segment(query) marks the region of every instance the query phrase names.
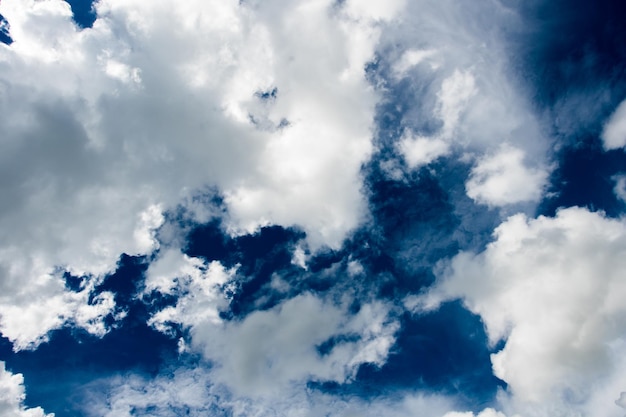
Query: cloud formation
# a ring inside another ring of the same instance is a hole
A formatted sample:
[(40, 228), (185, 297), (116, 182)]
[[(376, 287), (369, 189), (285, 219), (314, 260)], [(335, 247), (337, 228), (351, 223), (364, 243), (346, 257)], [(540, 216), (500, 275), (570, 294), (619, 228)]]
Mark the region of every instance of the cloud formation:
[[(205, 415), (243, 417), (252, 415), (262, 417), (277, 416), (296, 417), (300, 416), (321, 417), (330, 415), (376, 417), (382, 415), (393, 417), (409, 417), (417, 415), (428, 417), (507, 417), (503, 414), (489, 407), (478, 413), (448, 411), (454, 408), (453, 401), (443, 396), (432, 395), (410, 394), (395, 399), (381, 398), (365, 401), (356, 397), (340, 398), (314, 391), (305, 392), (288, 388), (282, 391), (282, 395), (270, 399), (237, 397), (212, 382), (210, 372), (197, 368), (176, 371), (150, 379), (136, 375), (129, 375), (95, 383), (88, 387), (92, 391), (90, 407), (85, 409), (86, 415), (111, 417), (146, 416), (166, 417), (179, 415), (183, 413), (193, 417)], [(104, 398), (102, 391), (110, 392), (108, 398)]]
[(608, 150), (617, 149), (626, 146), (626, 99), (617, 107), (604, 126), (602, 136), (604, 148)]
[(472, 170), (469, 179), (466, 184), (467, 195), (475, 201), (491, 206), (501, 206), (518, 203), (540, 201), (547, 182), (548, 172), (544, 169), (528, 167), (524, 159), (524, 152), (519, 149), (504, 145), (494, 154), (480, 158)]
[[(491, 356), (494, 374), (505, 381), (518, 404), (535, 404), (537, 409), (529, 415), (541, 415), (551, 409), (564, 415), (583, 410), (586, 404), (605, 389), (616, 389), (617, 383), (607, 384), (614, 379), (623, 380), (623, 365), (626, 310), (622, 301), (626, 294), (623, 274), (626, 251), (626, 223), (620, 219), (610, 219), (582, 208), (561, 209), (554, 218), (544, 217), (529, 219), (522, 215), (511, 216), (494, 231), (495, 240), (481, 253), (460, 253), (441, 271), (441, 279), (433, 288), (419, 298), (409, 300), (420, 310), (430, 310), (445, 300), (461, 298), (467, 307), (483, 319), (492, 345), (504, 340), (504, 348)], [(593, 415), (612, 415), (606, 403), (601, 410), (595, 410)]]
[[(1, 302), (3, 334), (17, 342), (16, 348), (35, 347), (47, 332), (74, 318), (80, 324), (80, 302), (70, 306), (64, 299), (79, 297), (64, 290), (63, 272), (96, 282), (115, 270), (120, 254), (145, 255), (159, 247), (153, 232), (163, 223), (163, 215), (206, 186), (218, 187), (228, 208), (228, 229), (233, 233), (248, 233), (265, 224), (296, 225), (306, 231), (310, 247), (339, 246), (347, 233), (359, 224), (366, 210), (360, 187), (360, 168), (371, 153), (372, 122), (377, 96), (365, 78), (364, 66), (373, 56), (381, 28), (403, 5), (399, 1), (382, 8), (375, 2), (335, 5), (331, 0), (282, 4), (278, 2), (188, 2), (173, 9), (168, 1), (152, 2), (107, 0), (96, 3), (98, 17), (92, 28), (81, 30), (73, 23), (69, 5), (61, 0), (23, 1), (2, 1), (2, 11), (11, 25), (12, 46), (0, 45), (2, 63), (2, 174), (5, 198), (0, 208), (0, 266), (2, 273), (7, 300), (24, 293), (22, 303)], [(37, 320), (37, 304), (30, 301), (35, 295), (58, 301), (56, 306), (48, 306), (49, 320)], [(38, 324), (27, 332), (25, 327), (8, 324), (16, 314)]]
[[(398, 49), (386, 57), (391, 60), (392, 76), (384, 81), (417, 94), (401, 104), (406, 107), (401, 124), (404, 130), (397, 147), (410, 169), (416, 169), (451, 154), (473, 166), (473, 174), (467, 185), (468, 195), (477, 201), (492, 206), (503, 206), (525, 202), (537, 203), (542, 196), (550, 170), (550, 153), (546, 133), (525, 92), (521, 89), (508, 57), (505, 40), (514, 33), (520, 22), (520, 15), (500, 2), (484, 1), (463, 5), (454, 1), (439, 2), (423, 1), (408, 6), (404, 21), (383, 36), (383, 47)], [(510, 191), (519, 187), (522, 182), (525, 188), (518, 192)]]
[(29, 408), (24, 405), (25, 394), (23, 374), (14, 374), (6, 370), (4, 361), (0, 361), (0, 417), (54, 417), (54, 414), (46, 414), (41, 407)]
[(169, 0), (100, 0), (94, 4), (93, 28), (63, 0), (2, 0), (0, 24), (0, 219), (0, 356), (0, 392), (0, 414), (45, 417), (44, 410), (62, 415), (125, 416), (279, 416), (501, 417), (616, 416), (622, 412), (626, 373), (625, 254), (624, 102), (619, 75), (621, 46), (595, 38), (620, 33), (616, 18), (599, 19), (608, 28), (586, 36), (607, 7), (562, 7), (558, 0), (519, 3), (502, 0), (371, 0), (191, 0), (175, 4)]

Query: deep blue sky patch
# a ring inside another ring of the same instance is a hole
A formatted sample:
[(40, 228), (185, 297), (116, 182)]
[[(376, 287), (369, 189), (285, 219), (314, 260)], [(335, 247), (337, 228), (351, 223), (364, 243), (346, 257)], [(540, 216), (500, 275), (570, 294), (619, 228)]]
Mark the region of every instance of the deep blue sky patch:
[(73, 14), (73, 18), (77, 25), (82, 28), (91, 28), (97, 17), (94, 7), (97, 0), (64, 0), (70, 4)]
[(623, 202), (614, 193), (615, 182), (613, 176), (626, 173), (626, 153), (621, 149), (607, 152), (602, 149), (596, 138), (588, 138), (577, 146), (564, 148), (559, 154), (560, 158), (559, 166), (552, 176), (552, 189), (554, 195), (547, 197), (538, 208), (538, 214), (553, 216), (558, 208), (576, 206), (585, 207), (593, 211), (602, 211), (612, 217), (617, 217), (623, 214), (626, 207)]
[(11, 44), (13, 40), (11, 39), (10, 32), (10, 26), (8, 21), (0, 14), (0, 42), (9, 45)]

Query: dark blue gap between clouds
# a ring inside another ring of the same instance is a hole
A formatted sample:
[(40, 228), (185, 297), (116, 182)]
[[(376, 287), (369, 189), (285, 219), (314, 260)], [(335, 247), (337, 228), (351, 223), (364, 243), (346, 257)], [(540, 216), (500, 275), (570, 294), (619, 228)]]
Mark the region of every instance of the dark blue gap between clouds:
[(73, 15), (73, 19), (78, 26), (82, 28), (91, 28), (97, 17), (94, 7), (94, 5), (97, 0), (64, 0), (71, 5)]
[(544, 114), (547, 133), (555, 139), (555, 161), (557, 166), (550, 179), (550, 187), (536, 214), (553, 216), (558, 208), (574, 206), (586, 207), (592, 211), (602, 211), (612, 218), (624, 214), (626, 207), (613, 191), (615, 184), (612, 176), (626, 173), (626, 153), (621, 149), (606, 152), (602, 147), (601, 136), (604, 124), (620, 103), (626, 99), (626, 10), (626, 3), (613, 0), (601, 0), (593, 2), (582, 0), (564, 0), (546, 1), (530, 0), (519, 7), (527, 25), (525, 31), (512, 36), (512, 58), (539, 114)]
[(0, 16), (0, 43), (4, 43), (5, 44), (10, 45), (13, 41), (10, 35), (10, 26), (8, 22), (1, 13)]
[(544, 114), (551, 135), (556, 136), (562, 145), (576, 146), (584, 136), (597, 136), (605, 120), (626, 96), (626, 15), (626, 2), (613, 0), (600, 0), (591, 2), (584, 0), (530, 0), (521, 3), (513, 0), (500, 0), (521, 11), (525, 27), (510, 34), (510, 57), (524, 87), (529, 93), (539, 114)]

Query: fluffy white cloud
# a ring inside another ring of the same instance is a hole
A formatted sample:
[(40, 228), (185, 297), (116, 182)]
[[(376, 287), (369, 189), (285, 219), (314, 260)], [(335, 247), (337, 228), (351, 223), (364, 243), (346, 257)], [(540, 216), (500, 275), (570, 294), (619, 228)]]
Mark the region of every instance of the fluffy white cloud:
[[(469, 101), (476, 93), (475, 80), (471, 73), (455, 70), (452, 75), (442, 81), (441, 87), (437, 95), (437, 105), (435, 109), (435, 113), (442, 123), (441, 131), (432, 137), (416, 136), (412, 135), (408, 132), (400, 139), (399, 148), (406, 160), (409, 167), (414, 168), (425, 165), (446, 154), (450, 151), (451, 142), (455, 137), (461, 116), (465, 112)], [(407, 58), (405, 54), (399, 64), (403, 64)], [(414, 54), (408, 57), (415, 59)]]
[[(146, 380), (137, 376), (120, 377), (106, 382), (107, 386), (89, 390), (106, 393), (107, 400), (90, 397), (86, 411), (94, 415), (158, 415), (175, 415), (178, 409), (190, 410), (190, 415), (202, 415), (209, 410), (216, 415), (275, 415), (297, 416), (358, 415), (385, 415), (407, 417), (416, 413), (436, 417), (452, 417), (453, 404), (447, 398), (418, 394), (392, 399), (381, 398), (367, 405), (360, 400), (346, 401), (306, 388), (309, 381), (334, 381), (340, 383), (351, 383), (360, 365), (366, 363), (384, 365), (400, 324), (394, 319), (389, 305), (376, 301), (362, 304), (357, 313), (350, 312), (351, 296), (323, 298), (307, 293), (289, 299), (268, 310), (255, 311), (240, 320), (223, 320), (218, 313), (228, 307), (230, 296), (237, 288), (236, 268), (227, 271), (217, 260), (210, 263), (184, 255), (175, 249), (163, 250), (147, 270), (144, 294), (154, 291), (179, 297), (176, 304), (154, 313), (148, 324), (168, 334), (175, 325), (189, 330), (190, 340), (182, 342), (181, 351), (201, 352), (212, 366), (206, 368), (180, 369), (172, 375)], [(346, 269), (349, 275), (363, 274), (363, 267), (356, 261), (350, 261)], [(477, 417), (504, 417), (488, 408)], [(271, 286), (286, 285), (276, 276)], [(462, 413), (458, 416), (474, 417), (473, 413)]]
[(6, 370), (4, 361), (0, 361), (0, 417), (54, 417), (54, 414), (46, 414), (41, 407), (30, 408), (24, 407), (25, 391), (23, 383), (24, 381), (22, 374), (14, 374)]
[(151, 264), (146, 274), (145, 293), (156, 291), (162, 294), (175, 294), (178, 298), (175, 306), (167, 307), (151, 317), (148, 323), (159, 330), (167, 333), (172, 325), (180, 324), (186, 327), (190, 327), (205, 323), (221, 323), (218, 312), (228, 306), (229, 301), (227, 293), (234, 283), (236, 268), (227, 270), (217, 260), (208, 264), (199, 258), (188, 257), (175, 249), (170, 249), (160, 256), (158, 260)]
[[(380, 303), (364, 304), (356, 315), (349, 315), (347, 306), (338, 306), (309, 294), (304, 294), (291, 299), (268, 311), (255, 311), (239, 322), (217, 323), (208, 320), (191, 327), (192, 346), (203, 351), (205, 356), (216, 362), (215, 379), (239, 394), (251, 397), (272, 397), (280, 395), (283, 389), (295, 384), (303, 388), (306, 381), (311, 380), (346, 382), (353, 378), (359, 366), (364, 363), (383, 364), (395, 340), (394, 335), (399, 325), (388, 317), (388, 307)], [(317, 348), (334, 339), (336, 344), (327, 352), (320, 352)]]
[(506, 417), (506, 415), (502, 413), (491, 408), (487, 408), (476, 415), (472, 412), (451, 412), (444, 415), (443, 417), (475, 417), (473, 416), (480, 417)]
[(105, 292), (92, 296), (94, 283), (89, 283), (85, 288), (78, 292), (72, 292), (65, 290), (60, 277), (52, 275), (45, 274), (30, 280), (28, 288), (21, 288), (14, 285), (13, 281), (3, 282), (0, 286), (5, 290), (0, 298), (0, 306), (1, 312), (0, 330), (4, 336), (13, 341), (13, 350), (31, 349), (48, 340), (47, 331), (61, 327), (67, 323), (75, 325), (94, 335), (103, 336), (108, 330), (103, 320), (108, 314), (117, 319), (124, 317), (124, 311), (116, 311), (113, 293)]
[(604, 148), (607, 150), (617, 149), (626, 146), (626, 99), (616, 109), (604, 126), (603, 131), (601, 136), (603, 140)]
[[(364, 303), (356, 315), (349, 312), (350, 300), (346, 298), (338, 304), (309, 294), (302, 294), (286, 301), (269, 310), (252, 312), (243, 319), (227, 321), (221, 319), (219, 313), (228, 307), (230, 296), (237, 288), (236, 268), (227, 271), (217, 260), (208, 264), (196, 258), (191, 258), (175, 250), (168, 250), (146, 272), (146, 292), (155, 291), (179, 296), (176, 305), (157, 311), (148, 323), (166, 334), (175, 325), (190, 330), (191, 339), (187, 348), (201, 352), (216, 365), (212, 377), (214, 381), (225, 385), (236, 394), (248, 397), (274, 397), (292, 385), (302, 387), (310, 380), (346, 382), (351, 380), (362, 363), (382, 364), (386, 361), (387, 355), (394, 342), (398, 324), (390, 315), (390, 307), (382, 302)], [(328, 352), (318, 350), (325, 343), (329, 344)], [(279, 277), (274, 277), (273, 286), (280, 287)], [(361, 266), (353, 265), (352, 270)]]
[(399, 148), (403, 155), (409, 167), (414, 168), (427, 164), (435, 160), (441, 156), (446, 155), (449, 151), (449, 145), (444, 139), (437, 137), (431, 138), (420, 136), (414, 136), (407, 132), (406, 131), (399, 143)]
[[(480, 1), (467, 4), (455, 0), (433, 1), (425, 0), (411, 3), (407, 8), (400, 23), (383, 34), (383, 45), (402, 52), (388, 54), (393, 75), (404, 89), (410, 88), (420, 93), (413, 102), (403, 103), (408, 109), (402, 122), (406, 130), (398, 142), (398, 149), (411, 169), (425, 165), (440, 157), (456, 152), (464, 161), (475, 164), (473, 181), (468, 189), (472, 197), (496, 206), (537, 199), (542, 194), (549, 167), (547, 163), (549, 147), (539, 121), (523, 91), (519, 87), (519, 82), (507, 59), (506, 33), (521, 23), (514, 10), (492, 1)], [(515, 166), (502, 175), (495, 175), (487, 160), (512, 153), (501, 150), (505, 143), (509, 149), (516, 149)], [(491, 196), (494, 192), (503, 190), (496, 183), (514, 187), (513, 178), (519, 173), (523, 174), (524, 188), (520, 191), (506, 190), (504, 198)]]
[(530, 168), (524, 158), (524, 152), (519, 149), (504, 145), (493, 155), (486, 156), (479, 159), (476, 165), (472, 170), (466, 185), (467, 195), (476, 201), (491, 206), (501, 206), (518, 203), (529, 202), (537, 202), (541, 199), (543, 190), (547, 184), (548, 174), (547, 169), (540, 167)]
[[(79, 30), (72, 21), (69, 5), (62, 0), (3, 0), (0, 10), (11, 25), (12, 46), (0, 44), (0, 176), (4, 194), (0, 207), (0, 269), (3, 289), (0, 309), (2, 333), (23, 347), (36, 345), (48, 332), (69, 320), (81, 322), (80, 302), (64, 288), (61, 276), (64, 270), (95, 282), (115, 269), (120, 253), (147, 254), (158, 248), (153, 231), (163, 223), (163, 212), (187, 202), (186, 197), (208, 185), (219, 188), (229, 209), (228, 226), (233, 233), (245, 233), (267, 223), (301, 226), (307, 233), (310, 247), (339, 246), (346, 233), (358, 225), (365, 211), (359, 169), (371, 153), (373, 113), (378, 97), (365, 78), (364, 65), (372, 58), (382, 29), (404, 5), (402, 0), (381, 7), (378, 2), (336, 2), (328, 0), (286, 2), (190, 1), (175, 4), (168, 0), (150, 1), (103, 0), (96, 3), (98, 18), (91, 29)], [(50, 300), (45, 321), (41, 319), (39, 299)], [(26, 320), (30, 325), (13, 325), (15, 320)]]
[[(554, 218), (542, 217), (530, 220), (523, 215), (512, 216), (496, 229), (494, 241), (481, 254), (460, 253), (440, 272), (438, 284), (426, 294), (406, 301), (420, 310), (435, 308), (444, 300), (461, 298), (471, 311), (481, 316), (492, 344), (505, 339), (505, 346), (491, 357), (495, 375), (506, 381), (513, 396), (513, 410), (525, 410), (523, 414), (534, 416), (553, 415), (577, 415), (614, 416), (617, 411), (613, 402), (623, 389), (625, 370), (624, 366), (626, 323), (626, 281), (622, 278), (626, 265), (626, 220), (610, 219), (582, 208), (561, 209)], [(601, 398), (604, 402), (594, 410), (585, 410)]]

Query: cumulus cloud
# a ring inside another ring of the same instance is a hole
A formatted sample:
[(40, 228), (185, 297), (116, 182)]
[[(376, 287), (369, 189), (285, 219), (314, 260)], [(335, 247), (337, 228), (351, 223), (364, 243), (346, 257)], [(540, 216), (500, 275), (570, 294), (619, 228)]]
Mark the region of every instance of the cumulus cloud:
[[(509, 384), (492, 409), (455, 412), (454, 399), (413, 392), (367, 400), (326, 394), (315, 388), (319, 382), (353, 383), (362, 365), (383, 366), (395, 344), (400, 323), (394, 302), (342, 294), (300, 293), (276, 272), (266, 287), (286, 297), (270, 307), (225, 319), (241, 268), (182, 254), (181, 225), (166, 224), (178, 210), (189, 214), (185, 221), (205, 222), (217, 215), (230, 235), (247, 234), (269, 224), (299, 227), (308, 236), (293, 249), (292, 270), (314, 276), (316, 251), (322, 247), (341, 248), (344, 238), (367, 218), (360, 167), (372, 156), (377, 105), (394, 107), (401, 117), (390, 144), (412, 170), (449, 155), (466, 163), (470, 177), (457, 179), (473, 202), (495, 208), (540, 201), (548, 178), (550, 145), (511, 68), (504, 34), (520, 22), (514, 11), (497, 0), (358, 1), (312, 0), (281, 1), (191, 0), (174, 4), (168, 0), (99, 0), (93, 28), (81, 30), (73, 23), (69, 5), (61, 0), (2, 0), (1, 11), (11, 24), (12, 45), (0, 44), (0, 182), (0, 330), (16, 350), (37, 347), (51, 330), (71, 324), (99, 337), (107, 334), (107, 324), (127, 314), (115, 305), (115, 294), (95, 290), (116, 267), (120, 254), (151, 255), (141, 298), (155, 292), (172, 298), (173, 304), (153, 313), (147, 324), (166, 334), (182, 334), (179, 352), (191, 351), (201, 364), (196, 369), (181, 368), (155, 378), (129, 374), (105, 381), (102, 397), (96, 388), (86, 414), (108, 416), (157, 415), (414, 416), (475, 417), (587, 415), (612, 416), (626, 382), (624, 285), (626, 223), (578, 208), (561, 210), (555, 218), (512, 216), (495, 231), (494, 240), (482, 253), (460, 253), (439, 271), (436, 286), (420, 297), (405, 300), (422, 313), (456, 297), (484, 321), (492, 347), (503, 341), (503, 348), (492, 356), (494, 374)], [(24, 409), (22, 378), (1, 369), (0, 384), (8, 394), (0, 403), (10, 415), (45, 416), (42, 409)], [(603, 136), (606, 150), (623, 147), (623, 103), (607, 122)], [(344, 254), (345, 275), (355, 287), (370, 276), (371, 263)], [(225, 205), (224, 213), (215, 213), (192, 196), (214, 189)], [(395, 180), (403, 179), (405, 164), (382, 160)], [(624, 178), (616, 176), (616, 196), (624, 197)], [(81, 282), (77, 289), (64, 284), (68, 273)], [(400, 88), (409, 93), (392, 97)]]
[[(266, 224), (297, 225), (307, 232), (309, 247), (339, 246), (347, 233), (358, 225), (365, 211), (359, 171), (371, 152), (373, 113), (378, 97), (365, 78), (364, 65), (372, 59), (382, 28), (403, 8), (402, 0), (381, 8), (377, 2), (336, 2), (329, 0), (293, 2), (196, 1), (181, 3), (107, 0), (96, 2), (98, 17), (92, 28), (81, 30), (73, 23), (69, 5), (62, 0), (29, 1), (3, 0), (1, 11), (11, 25), (12, 45), (0, 45), (2, 72), (0, 76), (0, 163), (4, 197), (0, 206), (0, 266), (6, 297), (27, 301), (0, 303), (2, 333), (22, 346), (42, 340), (48, 331), (75, 317), (78, 323), (80, 303), (68, 306), (65, 299), (78, 297), (64, 289), (62, 275), (65, 270), (96, 282), (115, 269), (120, 254), (143, 255), (158, 248), (153, 231), (163, 224), (163, 213), (185, 203), (185, 197), (204, 186), (216, 186), (229, 209), (228, 228), (232, 233), (246, 233)], [(38, 304), (30, 301), (38, 298), (56, 300), (49, 310), (50, 320), (38, 320)], [(28, 331), (8, 324), (18, 314), (34, 324)]]
[(621, 102), (621, 103), (610, 117), (604, 126), (601, 137), (603, 141), (604, 147), (607, 150), (617, 149), (626, 146), (626, 100)]
[[(349, 312), (349, 298), (338, 304), (307, 293), (296, 296), (268, 310), (253, 312), (239, 320), (223, 320), (219, 313), (228, 308), (231, 296), (237, 288), (236, 267), (227, 271), (217, 260), (208, 264), (197, 258), (191, 258), (174, 249), (164, 253), (146, 272), (146, 292), (154, 291), (177, 296), (176, 304), (158, 311), (150, 318), (149, 324), (168, 334), (175, 326), (189, 330), (188, 348), (201, 353), (215, 364), (213, 379), (240, 395), (251, 397), (276, 396), (285, 388), (294, 384), (301, 386), (311, 380), (332, 381), (343, 383), (351, 380), (362, 363), (382, 365), (395, 341), (395, 333), (400, 325), (393, 319), (389, 306), (381, 302), (365, 303), (355, 315)], [(355, 263), (351, 269), (359, 269)]]
[(215, 403), (217, 398), (211, 393), (211, 384), (208, 378), (208, 373), (199, 367), (198, 369), (178, 369), (167, 375), (162, 375), (156, 378), (148, 380), (139, 375), (133, 375), (117, 376), (107, 380), (93, 382), (87, 387), (90, 391), (87, 397), (89, 401), (84, 410), (86, 416), (120, 417), (141, 416), (175, 416), (183, 414), (192, 416), (211, 415), (222, 415), (217, 412)]
[(476, 201), (491, 206), (498, 206), (526, 202), (538, 202), (542, 196), (542, 192), (546, 185), (548, 177), (548, 171), (543, 167), (530, 168), (524, 158), (524, 152), (519, 149), (504, 145), (495, 154), (480, 158), (472, 170), (466, 185), (467, 195)]
[[(414, 91), (420, 94), (402, 105), (406, 108), (402, 121), (404, 131), (396, 146), (411, 170), (432, 162), (443, 156), (453, 155), (463, 161), (474, 164), (473, 174), (467, 194), (480, 202), (495, 206), (514, 204), (520, 201), (537, 201), (542, 194), (548, 173), (549, 146), (539, 121), (508, 60), (506, 34), (519, 25), (520, 17), (514, 10), (492, 1), (482, 1), (465, 4), (452, 0), (442, 2), (426, 1), (417, 2), (408, 7), (401, 24), (385, 32), (382, 45), (393, 45), (394, 50), (400, 49), (401, 53), (391, 53), (384, 57), (390, 60), (392, 77), (385, 82), (394, 86), (394, 78), (403, 91)], [(515, 159), (514, 166), (505, 173), (503, 168), (494, 167), (497, 153), (502, 158)], [(522, 173), (523, 189), (513, 191), (519, 184), (512, 180)], [(504, 198), (492, 195), (506, 188)]]
[[(496, 229), (493, 242), (480, 254), (461, 252), (442, 271), (435, 287), (420, 297), (409, 299), (418, 310), (433, 309), (444, 300), (460, 298), (471, 311), (482, 316), (492, 346), (504, 339), (504, 347), (491, 357), (495, 375), (507, 382), (515, 403), (530, 407), (531, 415), (550, 415), (570, 415), (584, 409), (584, 405), (605, 394), (615, 396), (620, 392), (612, 392), (623, 378), (624, 341), (626, 314), (623, 300), (626, 295), (626, 284), (623, 278), (626, 255), (626, 222), (622, 219), (610, 219), (582, 208), (561, 209), (554, 218), (544, 217), (529, 219), (520, 214), (510, 217)], [(612, 415), (605, 402), (602, 409), (593, 411), (593, 415)]]
[(169, 332), (172, 326), (177, 324), (189, 327), (207, 322), (214, 323), (220, 323), (219, 312), (227, 307), (229, 302), (228, 296), (229, 286), (234, 285), (236, 267), (228, 270), (218, 261), (207, 263), (200, 259), (186, 256), (176, 249), (170, 249), (161, 255), (158, 260), (151, 264), (146, 273), (145, 289), (144, 293), (155, 291), (167, 295), (175, 295), (177, 299), (176, 304), (159, 311), (150, 318), (148, 324), (163, 332)]
[(22, 374), (14, 374), (6, 370), (4, 361), (0, 361), (0, 417), (54, 417), (54, 414), (46, 414), (41, 407), (29, 408), (24, 405), (25, 396), (24, 380)]
[[(239, 394), (252, 397), (273, 397), (279, 395), (285, 387), (295, 384), (303, 388), (306, 382), (312, 380), (322, 381), (349, 382), (355, 375), (360, 365), (366, 363), (383, 365), (394, 342), (398, 324), (389, 317), (388, 307), (381, 303), (364, 304), (356, 315), (349, 315), (346, 306), (339, 306), (309, 294), (303, 294), (289, 300), (270, 310), (253, 312), (240, 322), (217, 323), (206, 321), (191, 327), (192, 346), (216, 363), (215, 379)], [(322, 349), (326, 342), (328, 349)]]
[[(435, 113), (442, 123), (441, 131), (433, 137), (415, 136), (408, 132), (400, 139), (399, 148), (403, 154), (409, 167), (414, 168), (425, 165), (446, 154), (450, 151), (451, 142), (454, 137), (461, 116), (465, 111), (468, 101), (476, 92), (475, 81), (471, 73), (455, 70), (451, 76), (443, 80), (441, 87), (437, 95), (437, 105)], [(398, 64), (404, 66), (407, 53)], [(416, 60), (416, 55), (409, 55), (412, 60)], [(432, 54), (430, 52), (426, 57)]]

